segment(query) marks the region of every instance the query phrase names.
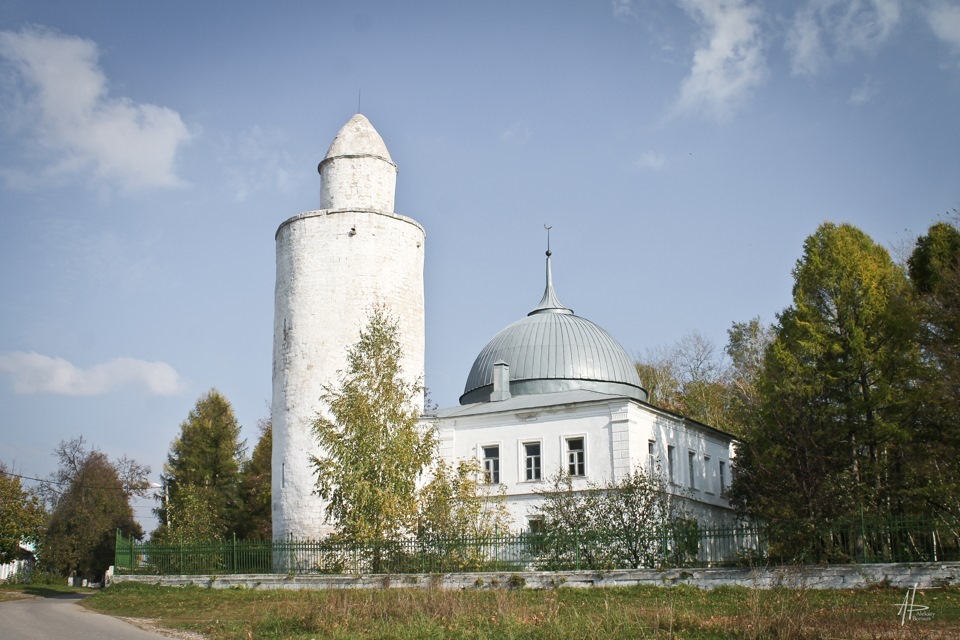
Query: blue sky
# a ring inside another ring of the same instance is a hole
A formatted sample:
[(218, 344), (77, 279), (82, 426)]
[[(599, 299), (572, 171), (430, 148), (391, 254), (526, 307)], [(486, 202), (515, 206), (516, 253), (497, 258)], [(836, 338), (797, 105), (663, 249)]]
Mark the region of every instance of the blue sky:
[[(823, 220), (854, 223), (887, 247), (901, 246), (960, 203), (960, 7), (956, 0), (802, 0), (785, 4), (744, 0), (615, 0), (482, 2), (72, 2), (0, 0), (0, 460), (31, 476), (50, 473), (56, 442), (80, 435), (114, 457), (125, 453), (159, 470), (179, 425), (200, 395), (214, 386), (232, 401), (251, 448), (271, 395), (275, 228), (286, 218), (318, 207), (317, 165), (339, 128), (360, 108), (379, 131), (399, 168), (397, 210), (426, 227), (427, 386), (440, 406), (455, 405), (474, 357), (493, 334), (537, 305), (543, 286), (544, 223), (551, 224), (555, 284), (561, 300), (639, 354), (698, 330), (722, 347), (730, 324), (759, 315), (769, 321), (790, 302), (791, 272), (805, 239)], [(149, 506), (142, 500), (137, 510), (150, 529)]]

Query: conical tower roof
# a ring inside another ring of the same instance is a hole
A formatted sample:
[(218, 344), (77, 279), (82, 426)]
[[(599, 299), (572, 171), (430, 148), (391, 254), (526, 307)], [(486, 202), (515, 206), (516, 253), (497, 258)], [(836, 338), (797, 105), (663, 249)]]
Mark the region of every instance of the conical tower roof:
[(324, 160), (328, 160), (337, 157), (374, 156), (385, 160), (393, 164), (390, 154), (382, 138), (370, 122), (364, 115), (357, 113), (341, 128), (331, 144)]

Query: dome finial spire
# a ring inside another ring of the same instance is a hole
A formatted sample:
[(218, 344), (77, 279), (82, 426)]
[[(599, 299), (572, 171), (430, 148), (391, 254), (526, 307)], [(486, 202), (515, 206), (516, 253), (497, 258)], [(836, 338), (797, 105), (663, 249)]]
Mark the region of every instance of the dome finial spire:
[(544, 228), (547, 232), (546, 271), (546, 287), (542, 299), (536, 308), (527, 315), (548, 311), (560, 313), (572, 313), (572, 310), (565, 307), (559, 300), (553, 288), (552, 279), (551, 259), (552, 253), (550, 249), (550, 231), (553, 227), (544, 224)]

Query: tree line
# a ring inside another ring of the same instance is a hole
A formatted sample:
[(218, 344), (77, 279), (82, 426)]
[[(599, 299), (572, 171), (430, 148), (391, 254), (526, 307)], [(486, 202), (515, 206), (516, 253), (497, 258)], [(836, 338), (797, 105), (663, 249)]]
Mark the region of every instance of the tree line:
[[(833, 523), (927, 517), (960, 525), (960, 232), (957, 214), (928, 228), (899, 262), (861, 230), (849, 224), (824, 223), (807, 239), (793, 271), (792, 303), (768, 327), (757, 318), (731, 326), (723, 356), (699, 334), (690, 334), (672, 348), (648, 352), (636, 365), (654, 403), (725, 430), (739, 437), (730, 500), (745, 517), (794, 529), (823, 530)], [(785, 552), (803, 554), (810, 540), (785, 541)]]
[[(757, 318), (732, 324), (723, 352), (695, 331), (671, 347), (649, 350), (636, 364), (651, 403), (730, 432), (739, 439), (729, 499), (743, 517), (793, 531), (817, 531), (834, 523), (899, 518), (935, 518), (960, 527), (960, 232), (957, 215), (929, 227), (900, 262), (862, 231), (848, 224), (823, 223), (807, 240), (793, 270), (792, 302), (769, 326)], [(338, 540), (363, 545), (400, 536), (434, 538), (489, 535), (508, 526), (503, 496), (488, 485), (476, 461), (445, 463), (437, 458), (435, 432), (423, 423), (412, 399), (422, 392), (421, 383), (403, 378), (397, 323), (384, 308), (375, 308), (357, 343), (348, 349), (348, 365), (320, 398), (327, 411), (312, 427), (324, 455), (313, 458), (318, 493), (327, 500), (326, 516)], [(34, 540), (43, 566), (60, 573), (98, 578), (111, 562), (115, 531), (140, 539), (145, 535), (133, 516), (130, 498), (148, 494), (150, 470), (125, 457), (113, 461), (80, 438), (57, 445), (58, 471), (37, 490), (24, 489), (17, 475), (0, 466), (0, 563), (16, 556), (20, 540)], [(163, 471), (152, 541), (173, 544), (226, 539), (269, 539), (271, 535), (271, 425), (262, 420), (258, 442), (249, 458), (230, 402), (213, 389), (196, 402), (171, 445)], [(659, 500), (657, 483), (634, 473), (625, 486), (596, 486), (577, 496), (557, 477), (543, 493), (542, 515), (547, 530), (607, 528), (630, 509), (638, 516), (629, 527), (687, 526), (685, 515)], [(780, 541), (784, 553), (802, 558), (814, 537)]]
[[(28, 478), (39, 483), (30, 489), (21, 482), (26, 477), (0, 464), (0, 563), (6, 563), (23, 556), (22, 542), (33, 546), (39, 573), (80, 577), (99, 582), (114, 559), (116, 533), (141, 540), (146, 534), (134, 516), (132, 499), (149, 497), (154, 486), (148, 480), (151, 469), (124, 455), (114, 460), (80, 437), (58, 443), (53, 452), (59, 468), (46, 479)], [(271, 534), (270, 497), (270, 465), (272, 436), (269, 419), (260, 421), (258, 442), (249, 458), (230, 402), (213, 389), (199, 399), (172, 442), (161, 478), (161, 490), (152, 494), (160, 504), (154, 511), (159, 523), (151, 534), (151, 541), (172, 543), (225, 539), (229, 534), (248, 539), (269, 539)]]

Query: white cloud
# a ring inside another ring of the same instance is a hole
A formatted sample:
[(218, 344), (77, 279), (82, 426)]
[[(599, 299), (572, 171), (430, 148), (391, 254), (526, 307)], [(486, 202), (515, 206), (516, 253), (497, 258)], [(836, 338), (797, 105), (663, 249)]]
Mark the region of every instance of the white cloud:
[(533, 132), (524, 122), (514, 122), (507, 129), (500, 133), (500, 140), (504, 142), (523, 144), (533, 137)]
[(925, 16), (931, 28), (937, 37), (952, 48), (954, 52), (960, 54), (960, 4), (951, 4), (942, 0), (933, 3), (926, 8)]
[(626, 21), (637, 17), (634, 5), (633, 0), (612, 0), (612, 9), (613, 17), (619, 20)]
[[(124, 190), (180, 185), (174, 166), (176, 152), (191, 136), (177, 112), (169, 108), (109, 95), (106, 78), (98, 63), (97, 45), (89, 40), (60, 34), (41, 28), (26, 28), (18, 32), (0, 31), (0, 54), (15, 69), (20, 80), (15, 89), (17, 103), (11, 119), (28, 135), (40, 160), (41, 180), (90, 170), (100, 180)], [(36, 185), (39, 178), (23, 168), (4, 171), (8, 182), (25, 178)]]
[(858, 106), (865, 104), (875, 98), (879, 93), (879, 88), (873, 77), (868, 75), (864, 79), (852, 92), (848, 102), (853, 105)]
[(691, 71), (683, 82), (677, 105), (679, 111), (696, 112), (717, 120), (727, 120), (764, 80), (767, 72), (763, 54), (759, 23), (760, 11), (743, 0), (679, 0), (680, 5), (701, 27), (704, 44), (695, 51)]
[(150, 362), (129, 358), (117, 358), (83, 370), (64, 359), (51, 357), (35, 353), (13, 352), (0, 355), (0, 371), (13, 376), (15, 392), (21, 394), (34, 394), (43, 393), (72, 396), (92, 396), (103, 395), (126, 386), (140, 386), (151, 395), (173, 395), (181, 391), (184, 383), (174, 368), (164, 362)]
[(848, 58), (856, 54), (873, 52), (888, 38), (901, 19), (901, 0), (808, 0), (795, 14), (786, 36), (785, 47), (791, 58), (792, 72), (797, 75), (815, 76), (835, 57)]
[(665, 168), (668, 162), (666, 156), (660, 153), (650, 151), (646, 151), (635, 163), (635, 167), (639, 169), (652, 170), (660, 170)]

